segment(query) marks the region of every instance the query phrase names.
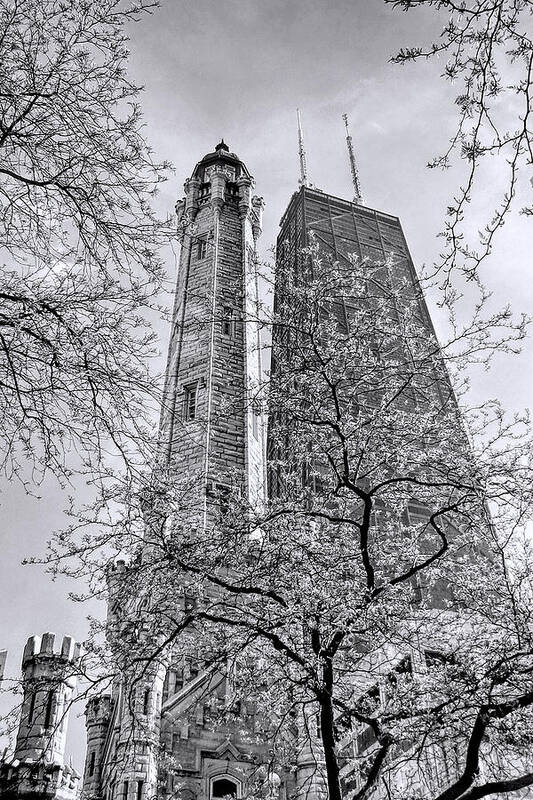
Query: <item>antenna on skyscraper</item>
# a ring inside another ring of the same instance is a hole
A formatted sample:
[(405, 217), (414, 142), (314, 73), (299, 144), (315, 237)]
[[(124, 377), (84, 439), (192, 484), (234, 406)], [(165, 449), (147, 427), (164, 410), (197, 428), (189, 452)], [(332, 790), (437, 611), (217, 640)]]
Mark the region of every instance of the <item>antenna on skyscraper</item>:
[(301, 177), (299, 182), (301, 186), (309, 186), (307, 174), (307, 168), (306, 157), (300, 113), (299, 109), (297, 109), (298, 131), (299, 152), (300, 168)]
[(352, 138), (349, 131), (347, 113), (343, 114), (343, 118), (346, 130), (346, 140), (348, 151), (352, 179), (354, 190), (354, 202), (357, 204), (362, 204), (363, 202), (360, 186), (360, 182), (354, 151)]

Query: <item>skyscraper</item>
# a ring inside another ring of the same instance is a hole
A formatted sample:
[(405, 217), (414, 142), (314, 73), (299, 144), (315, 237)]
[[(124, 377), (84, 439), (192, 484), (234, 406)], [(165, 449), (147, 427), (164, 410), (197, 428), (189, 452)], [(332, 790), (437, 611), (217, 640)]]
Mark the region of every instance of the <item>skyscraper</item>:
[[(437, 709), (462, 704), (461, 688), (447, 695), (447, 678), (461, 673), (458, 662), (468, 663), (469, 653), (461, 653), (461, 636), (471, 635), (470, 603), (477, 591), (476, 578), (492, 567), (487, 535), (490, 525), (478, 472), (445, 363), (398, 217), (326, 194), (304, 183), (292, 198), (282, 219), (278, 241), (268, 445), (269, 497), (277, 514), (290, 507), (299, 509), (293, 522), (317, 533), (299, 538), (304, 547), (326, 551), (302, 601), (302, 627), (307, 630), (318, 662), (315, 708), (320, 708), (321, 739), (309, 760), (310, 770), (330, 781), (330, 797), (437, 797), (464, 772), (472, 719), (460, 711), (444, 732)], [(321, 751), (328, 746), (331, 764), (325, 770)], [(486, 775), (498, 774), (486, 752)]]
[[(338, 551), (339, 566), (332, 580), (338, 584), (338, 602), (326, 587), (309, 606), (304, 624), (315, 631), (324, 651), (335, 636), (346, 643), (330, 662), (334, 676), (331, 689), (339, 700), (333, 727), (344, 795), (349, 798), (364, 788), (366, 778), (386, 753), (389, 765), (397, 759), (380, 741), (372, 723), (395, 697), (390, 687), (425, 667), (425, 652), (442, 646), (404, 628), (387, 637), (365, 620), (365, 608), (391, 586), (403, 587), (404, 618), (416, 618), (420, 608), (443, 608), (451, 599), (447, 581), (428, 580), (423, 567), (443, 556), (456, 534), (457, 519), (447, 511), (459, 475), (468, 474), (469, 446), (399, 218), (328, 194), (304, 183), (292, 198), (282, 218), (277, 243), (277, 261), (268, 454), (270, 499), (282, 507), (293, 504), (301, 509), (300, 520), (321, 529), (324, 546), (332, 548), (337, 537), (354, 544)], [(442, 511), (444, 533), (432, 525), (432, 515)], [(310, 773), (317, 772), (320, 744), (309, 761)], [(325, 569), (334, 569), (335, 558), (324, 558)], [(441, 494), (433, 489), (440, 480), (447, 486)], [(320, 764), (318, 770), (325, 784), (327, 771)], [(361, 587), (349, 600), (350, 585)], [(457, 476), (447, 467), (448, 462), (457, 465)], [(389, 789), (378, 785), (375, 796)], [(417, 788), (404, 785), (406, 795)]]

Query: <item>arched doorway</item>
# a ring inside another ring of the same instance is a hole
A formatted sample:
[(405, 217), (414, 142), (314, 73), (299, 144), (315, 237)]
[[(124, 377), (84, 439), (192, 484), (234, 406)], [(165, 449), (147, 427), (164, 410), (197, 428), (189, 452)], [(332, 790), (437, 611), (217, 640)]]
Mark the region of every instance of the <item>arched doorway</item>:
[(222, 778), (217, 778), (212, 781), (212, 785), (211, 796), (213, 800), (217, 798), (233, 798), (233, 800), (237, 800), (237, 785), (234, 780), (227, 777), (220, 777)]

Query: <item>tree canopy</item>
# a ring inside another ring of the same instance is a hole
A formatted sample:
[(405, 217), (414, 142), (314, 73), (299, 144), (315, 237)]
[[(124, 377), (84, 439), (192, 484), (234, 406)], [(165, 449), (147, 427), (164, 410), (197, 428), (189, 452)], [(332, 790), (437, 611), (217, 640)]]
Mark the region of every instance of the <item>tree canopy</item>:
[(29, 485), (49, 469), (63, 477), (75, 468), (94, 470), (107, 450), (128, 457), (155, 389), (147, 366), (154, 347), (148, 310), (156, 308), (162, 277), (161, 249), (166, 237), (164, 220), (157, 219), (151, 202), (167, 166), (154, 162), (143, 136), (137, 89), (126, 76), (127, 26), (155, 8), (152, 2), (123, 3), (116, 0), (8, 0), (0, 4), (0, 239), (2, 274), (0, 325), (1, 367), (0, 392), (2, 415), (2, 468), (8, 477), (16, 475)]

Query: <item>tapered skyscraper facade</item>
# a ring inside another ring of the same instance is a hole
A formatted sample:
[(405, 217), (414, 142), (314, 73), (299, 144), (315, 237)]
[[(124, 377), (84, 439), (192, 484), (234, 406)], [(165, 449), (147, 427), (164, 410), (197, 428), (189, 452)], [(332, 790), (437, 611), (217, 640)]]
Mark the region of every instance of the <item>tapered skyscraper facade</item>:
[[(435, 797), (457, 772), (459, 761), (451, 743), (445, 743), (437, 757), (418, 754), (416, 736), (392, 747), (386, 744), (387, 726), (378, 727), (380, 716), (394, 718), (397, 687), (423, 683), (437, 666), (447, 661), (450, 644), (439, 637), (439, 627), (421, 622), (455, 606), (450, 579), (454, 559), (480, 557), (466, 547), (452, 555), (467, 513), (482, 526), (487, 522), (476, 491), (469, 445), (455, 397), (399, 218), (322, 192), (305, 184), (293, 196), (281, 221), (277, 253), (268, 446), (268, 494), (276, 509), (298, 506), (302, 523), (317, 531), (317, 546), (335, 550), (337, 540), (349, 545), (339, 549), (338, 560), (324, 558), (324, 571), (332, 570), (335, 593), (328, 588), (328, 576), (318, 571), (314, 605), (310, 601), (305, 625), (320, 644), (315, 651), (331, 681), (335, 721), (317, 744), (309, 735), (308, 785), (325, 786), (337, 768), (342, 797)], [(365, 615), (381, 614), (376, 598), (399, 586), (405, 615), (397, 629), (385, 622), (386, 636)], [(331, 739), (329, 771), (320, 752)], [(334, 642), (343, 642), (334, 655), (322, 656)], [(454, 611), (447, 619), (452, 627), (461, 619)], [(430, 566), (438, 561), (443, 572), (431, 574)], [(460, 499), (464, 486), (473, 488)]]

